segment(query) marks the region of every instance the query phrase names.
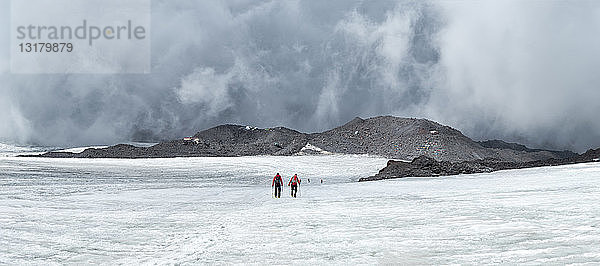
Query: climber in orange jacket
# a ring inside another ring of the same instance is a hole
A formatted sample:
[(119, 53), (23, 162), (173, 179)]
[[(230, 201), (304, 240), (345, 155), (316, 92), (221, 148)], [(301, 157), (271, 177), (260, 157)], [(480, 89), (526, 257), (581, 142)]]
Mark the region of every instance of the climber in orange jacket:
[(291, 196), (295, 198), (298, 190), (298, 186), (301, 182), (301, 181), (297, 176), (297, 174), (295, 174), (290, 180), (288, 183), (288, 186), (292, 185), (291, 186)]
[(280, 176), (278, 172), (274, 177), (272, 183), (272, 187), (274, 187), (274, 194), (275, 198), (280, 198), (281, 196), (281, 190), (283, 185), (283, 181), (281, 176)]

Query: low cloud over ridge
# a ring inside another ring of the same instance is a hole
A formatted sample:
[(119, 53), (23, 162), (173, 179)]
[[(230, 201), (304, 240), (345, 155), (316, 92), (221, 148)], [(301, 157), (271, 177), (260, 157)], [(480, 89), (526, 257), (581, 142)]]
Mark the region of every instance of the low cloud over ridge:
[[(579, 151), (600, 146), (599, 99), (600, 39), (600, 3), (581, 1), (568, 3), (519, 1), (451, 2), (361, 1), (176, 1), (153, 0), (152, 29), (152, 75), (12, 75), (8, 73), (8, 54), (0, 52), (0, 140), (51, 145), (111, 143), (136, 139), (165, 139), (183, 136), (220, 123), (237, 123), (264, 126), (282, 125), (305, 131), (319, 131), (339, 125), (357, 116), (391, 115), (429, 118), (457, 128), (475, 139), (501, 138), (540, 147), (573, 149)], [(4, 0), (0, 4), (2, 27), (0, 34), (8, 35), (9, 4)], [(8, 38), (1, 38), (2, 51), (8, 50)]]

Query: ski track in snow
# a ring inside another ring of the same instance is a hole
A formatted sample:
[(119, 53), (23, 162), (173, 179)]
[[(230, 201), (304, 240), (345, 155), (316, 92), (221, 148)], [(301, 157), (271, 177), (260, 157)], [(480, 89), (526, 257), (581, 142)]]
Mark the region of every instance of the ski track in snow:
[[(142, 159), (57, 159), (0, 157), (0, 264), (158, 263), (197, 264), (503, 264), (527, 263), (532, 264), (600, 263), (600, 163), (503, 171), (494, 173), (435, 178), (411, 178), (363, 183), (353, 182), (359, 178), (374, 174), (385, 165), (387, 159), (365, 156), (334, 155), (326, 156)], [(270, 183), (275, 172), (280, 172), (286, 183), (295, 172), (303, 179), (299, 198), (291, 199), (286, 185), (281, 199), (272, 199)], [(325, 184), (318, 182), (323, 176)]]

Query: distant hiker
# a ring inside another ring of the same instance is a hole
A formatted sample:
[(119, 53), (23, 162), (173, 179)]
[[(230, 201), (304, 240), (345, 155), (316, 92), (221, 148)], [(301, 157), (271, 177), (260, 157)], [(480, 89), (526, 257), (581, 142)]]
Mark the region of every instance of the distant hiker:
[(310, 183), (310, 178), (308, 178), (308, 183)]
[(320, 183), (322, 184), (323, 183), (323, 179), (320, 179)]
[(272, 189), (274, 186), (274, 194), (275, 198), (280, 198), (281, 196), (281, 191), (283, 184), (282, 178), (278, 172), (273, 179), (272, 184)]
[(297, 176), (297, 174), (295, 174), (290, 180), (288, 184), (289, 187), (291, 184), (291, 196), (295, 198), (298, 190), (298, 185), (299, 185), (301, 181)]

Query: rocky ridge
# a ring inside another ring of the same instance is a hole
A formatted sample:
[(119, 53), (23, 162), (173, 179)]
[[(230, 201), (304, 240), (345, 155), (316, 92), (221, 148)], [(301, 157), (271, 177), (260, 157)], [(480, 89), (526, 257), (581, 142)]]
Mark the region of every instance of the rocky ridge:
[(588, 150), (586, 153), (572, 157), (559, 159), (551, 159), (522, 162), (510, 162), (491, 159), (456, 162), (444, 161), (438, 161), (430, 157), (423, 155), (416, 158), (409, 162), (392, 160), (388, 161), (387, 166), (373, 176), (359, 179), (359, 181), (369, 181), (409, 177), (424, 177), (447, 176), (462, 174), (466, 174), (483, 173), (511, 169), (516, 169), (573, 164), (579, 163), (596, 162), (600, 161), (600, 148), (593, 150)]
[(273, 155), (280, 156), (311, 154), (366, 154), (399, 160), (410, 160), (425, 155), (439, 161), (458, 162), (480, 160), (492, 160), (514, 162), (523, 162), (552, 159), (562, 159), (571, 156), (570, 152), (524, 149), (512, 146), (490, 147), (470, 139), (457, 130), (426, 119), (405, 118), (382, 116), (366, 119), (356, 118), (342, 126), (320, 133), (307, 134), (283, 127), (267, 128), (263, 129), (249, 126), (233, 125), (222, 125), (198, 132), (192, 137), (164, 142), (148, 147), (138, 147), (131, 145), (121, 144), (103, 148), (89, 148), (80, 153), (62, 152), (49, 152), (36, 156), (45, 157), (72, 158), (149, 158), (231, 156)]

